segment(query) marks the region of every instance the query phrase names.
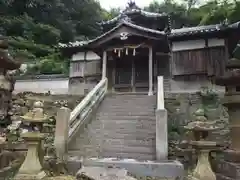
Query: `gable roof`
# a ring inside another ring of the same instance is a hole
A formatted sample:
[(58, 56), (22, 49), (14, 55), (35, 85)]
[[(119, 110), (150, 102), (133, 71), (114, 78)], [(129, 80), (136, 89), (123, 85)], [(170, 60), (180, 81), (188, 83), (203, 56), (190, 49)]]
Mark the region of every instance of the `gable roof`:
[(143, 27), (129, 22), (127, 21), (122, 20), (122, 23), (118, 24), (118, 25), (109, 31), (98, 37), (92, 40), (86, 41), (78, 41), (66, 44), (63, 44), (59, 43), (59, 47), (61, 48), (72, 47), (81, 47), (87, 45), (92, 42), (97, 41), (97, 40), (107, 36), (117, 29), (124, 25), (131, 28), (142, 31), (142, 32), (151, 33), (157, 35), (163, 35), (168, 36), (169, 39), (173, 39), (179, 37), (193, 35), (211, 33), (223, 31), (230, 29), (240, 29), (240, 21), (233, 24), (227, 25), (220, 24), (210, 25), (199, 26), (191, 27), (187, 27), (176, 29), (172, 29), (170, 33), (168, 34), (167, 35), (164, 31), (160, 31)]
[(79, 41), (71, 42), (67, 44), (58, 43), (60, 48), (73, 47), (83, 47), (91, 44), (97, 41), (102, 39), (111, 34), (117, 30), (124, 26), (137, 30), (144, 32), (153, 34), (159, 36), (166, 36), (166, 34), (162, 31), (155, 30), (151, 29), (136, 25), (126, 21), (122, 21), (121, 23), (116, 26), (112, 29), (105, 33), (99, 36), (94, 39), (87, 41)]

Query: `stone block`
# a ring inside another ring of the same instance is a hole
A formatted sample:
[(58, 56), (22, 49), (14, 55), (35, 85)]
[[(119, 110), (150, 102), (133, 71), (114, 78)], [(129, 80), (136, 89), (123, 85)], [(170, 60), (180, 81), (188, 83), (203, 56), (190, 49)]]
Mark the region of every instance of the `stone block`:
[(168, 155), (168, 121), (167, 110), (165, 109), (160, 109), (156, 110), (156, 152), (157, 160), (163, 160), (167, 159)]
[(14, 177), (14, 180), (44, 180), (44, 177), (45, 179), (47, 175), (45, 175), (47, 174), (43, 171), (40, 172), (35, 174), (19, 174)]
[(240, 152), (235, 151), (231, 150), (227, 150), (223, 152), (225, 162), (226, 161), (236, 163), (240, 163)]
[(235, 180), (235, 179), (224, 176), (220, 174), (216, 173), (216, 180)]
[(54, 141), (54, 147), (55, 145), (57, 155), (60, 160), (64, 160), (64, 155), (67, 151), (68, 134), (69, 132), (69, 123), (68, 123), (70, 118), (71, 110), (67, 108), (63, 107), (62, 108), (61, 107), (57, 113), (56, 122), (55, 138)]
[(148, 176), (152, 177), (170, 179), (182, 178), (184, 175), (184, 168), (182, 164), (180, 162), (176, 161), (167, 161), (169, 160), (159, 162), (149, 161), (139, 161), (132, 159), (127, 159), (119, 160), (116, 158), (102, 158), (104, 159), (90, 158), (92, 159), (79, 160), (69, 160), (68, 164), (70, 161), (74, 162), (73, 161), (77, 164), (81, 164), (86, 167), (111, 167), (118, 168), (122, 169), (123, 168), (127, 170), (130, 174), (139, 177), (148, 177)]
[(231, 162), (229, 162), (222, 160), (213, 160), (212, 163), (213, 171), (217, 173), (222, 176), (234, 179), (240, 179), (240, 164), (235, 163)]
[(128, 176), (128, 174), (127, 170), (118, 168), (99, 167), (98, 167), (84, 167), (78, 171), (77, 175), (77, 179), (82, 179), (97, 180), (113, 180), (111, 179), (118, 180), (136, 180), (136, 179), (130, 176)]

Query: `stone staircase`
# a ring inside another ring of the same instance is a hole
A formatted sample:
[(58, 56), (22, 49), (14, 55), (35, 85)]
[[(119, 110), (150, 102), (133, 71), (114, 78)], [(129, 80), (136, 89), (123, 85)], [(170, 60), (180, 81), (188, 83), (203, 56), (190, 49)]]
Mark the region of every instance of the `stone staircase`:
[(170, 79), (171, 78), (164, 77), (163, 85), (165, 93), (166, 92), (171, 90)]
[(77, 132), (69, 144), (68, 149), (68, 156), (74, 156), (87, 158), (92, 157), (97, 157), (101, 158), (108, 157), (116, 157), (122, 159), (127, 158), (141, 160), (155, 160), (156, 158), (155, 142), (156, 132), (156, 120), (155, 116), (156, 102), (156, 96), (149, 96), (146, 94), (129, 93), (131, 94), (107, 94), (105, 98), (99, 106), (95, 115), (85, 128)]

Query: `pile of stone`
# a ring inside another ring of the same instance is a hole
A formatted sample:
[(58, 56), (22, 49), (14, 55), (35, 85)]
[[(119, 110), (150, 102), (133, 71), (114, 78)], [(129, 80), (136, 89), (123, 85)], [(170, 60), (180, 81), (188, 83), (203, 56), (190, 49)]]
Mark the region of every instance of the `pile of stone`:
[(57, 111), (57, 109), (63, 106), (73, 109), (82, 99), (83, 97), (79, 96), (65, 95), (54, 95), (41, 93), (25, 92), (24, 93), (14, 94), (12, 98), (11, 107), (10, 111), (7, 113), (9, 114), (11, 118), (12, 124), (8, 126), (5, 132), (7, 135), (7, 140), (13, 142), (17, 142), (22, 141), (19, 137), (20, 133), (27, 130), (28, 124), (22, 122), (21, 116), (25, 115), (32, 107), (35, 101), (39, 101), (43, 102), (44, 106), (44, 111), (48, 115), (50, 124), (45, 124), (46, 127), (50, 127), (54, 130), (54, 127), (52, 128), (55, 124), (55, 118)]

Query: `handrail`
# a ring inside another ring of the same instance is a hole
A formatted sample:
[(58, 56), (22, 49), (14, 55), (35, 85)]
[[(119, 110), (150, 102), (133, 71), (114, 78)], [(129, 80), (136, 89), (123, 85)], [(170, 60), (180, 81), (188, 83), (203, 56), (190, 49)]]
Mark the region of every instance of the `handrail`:
[(106, 83), (107, 79), (106, 78), (102, 80), (91, 90), (79, 104), (75, 107), (71, 113), (70, 118), (70, 122), (77, 117), (85, 105), (88, 104), (91, 99), (92, 96), (97, 92), (100, 87), (101, 87)]
[(164, 104), (164, 81), (163, 76), (158, 76), (158, 80), (157, 84), (158, 82), (157, 95), (157, 109), (165, 109)]
[(77, 129), (83, 124), (85, 119), (89, 116), (93, 109), (95, 105), (101, 102), (107, 91), (107, 85), (108, 81), (107, 78), (104, 78), (89, 92), (81, 102), (77, 105), (75, 109), (71, 112), (69, 122), (69, 138), (71, 137), (76, 130)]

